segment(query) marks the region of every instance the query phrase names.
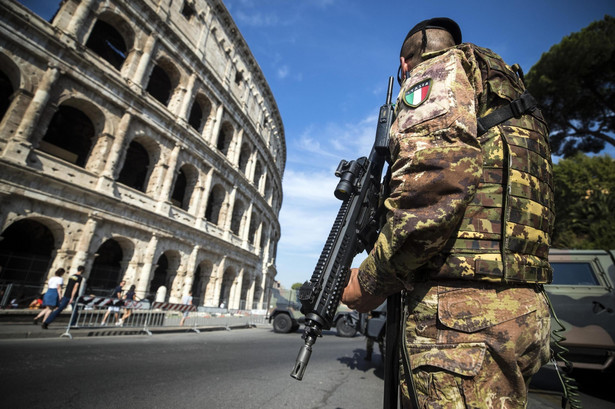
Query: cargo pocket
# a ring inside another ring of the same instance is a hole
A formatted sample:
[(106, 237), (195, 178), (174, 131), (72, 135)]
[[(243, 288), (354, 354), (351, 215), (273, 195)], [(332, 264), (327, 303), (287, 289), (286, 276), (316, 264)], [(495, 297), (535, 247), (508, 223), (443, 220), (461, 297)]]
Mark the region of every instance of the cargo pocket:
[(484, 343), (463, 343), (454, 345), (440, 344), (428, 346), (417, 344), (409, 345), (410, 362), (420, 408), (430, 408), (436, 402), (447, 408), (446, 403), (455, 403), (462, 402), (465, 395), (463, 379), (470, 379), (477, 375), (480, 371), (485, 357), (486, 347)]

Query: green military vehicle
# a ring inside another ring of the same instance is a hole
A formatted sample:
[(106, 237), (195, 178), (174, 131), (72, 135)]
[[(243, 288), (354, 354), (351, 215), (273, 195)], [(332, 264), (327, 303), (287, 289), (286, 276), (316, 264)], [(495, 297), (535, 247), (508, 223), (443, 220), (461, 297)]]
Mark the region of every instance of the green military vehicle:
[[(549, 259), (554, 271), (552, 284), (545, 286), (556, 315), (567, 330), (558, 333), (565, 338), (559, 343), (569, 350), (563, 356), (576, 368), (604, 371), (615, 371), (615, 250), (567, 250), (551, 249)], [(358, 320), (359, 332), (382, 345), (385, 337), (386, 317), (386, 303), (370, 313), (369, 317), (363, 313)], [(552, 319), (552, 329), (559, 330), (559, 325)]]
[[(285, 290), (273, 289), (270, 301), (270, 307), (267, 313), (267, 319), (273, 326), (274, 331), (278, 333), (284, 333), (295, 332), (305, 321), (305, 317), (300, 311), (301, 305), (297, 298), (298, 290)], [(343, 337), (352, 337), (356, 335), (357, 331), (355, 327), (347, 322), (347, 318), (351, 311), (341, 303), (335, 316), (333, 325), (336, 329), (336, 335)]]

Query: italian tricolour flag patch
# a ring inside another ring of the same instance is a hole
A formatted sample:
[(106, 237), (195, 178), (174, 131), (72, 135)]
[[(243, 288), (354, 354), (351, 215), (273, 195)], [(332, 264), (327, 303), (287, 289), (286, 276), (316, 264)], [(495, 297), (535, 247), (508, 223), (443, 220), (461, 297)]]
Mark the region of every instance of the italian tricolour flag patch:
[(405, 94), (403, 100), (406, 105), (412, 108), (416, 108), (428, 99), (432, 86), (432, 79), (425, 79), (411, 87)]

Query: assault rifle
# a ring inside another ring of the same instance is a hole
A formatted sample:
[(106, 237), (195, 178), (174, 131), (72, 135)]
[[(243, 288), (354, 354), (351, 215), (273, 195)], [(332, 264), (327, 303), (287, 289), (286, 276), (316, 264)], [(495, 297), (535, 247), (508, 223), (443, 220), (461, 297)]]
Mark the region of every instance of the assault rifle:
[(344, 289), (348, 283), (351, 264), (355, 256), (365, 250), (370, 251), (373, 247), (381, 227), (379, 209), (383, 185), (381, 181), (384, 164), (388, 157), (389, 130), (393, 121), (394, 112), (392, 102), (393, 76), (389, 78), (385, 105), (380, 108), (374, 145), (368, 158), (364, 157), (348, 162), (342, 159), (335, 173), (340, 180), (334, 192), (335, 197), (343, 201), (311, 278), (302, 285), (299, 291), (299, 300), (302, 304), (301, 311), (305, 316), (304, 343), (299, 352), (291, 377), (301, 381), (312, 352), (312, 347), (324, 329), (330, 329)]

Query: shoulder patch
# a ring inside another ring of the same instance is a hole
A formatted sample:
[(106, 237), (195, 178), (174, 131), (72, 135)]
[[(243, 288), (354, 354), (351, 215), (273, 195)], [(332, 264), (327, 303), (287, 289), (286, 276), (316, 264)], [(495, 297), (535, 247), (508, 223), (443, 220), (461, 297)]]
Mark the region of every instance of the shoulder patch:
[(416, 108), (428, 99), (432, 88), (432, 79), (428, 78), (410, 87), (408, 91), (404, 94), (403, 101), (408, 107), (412, 108)]

